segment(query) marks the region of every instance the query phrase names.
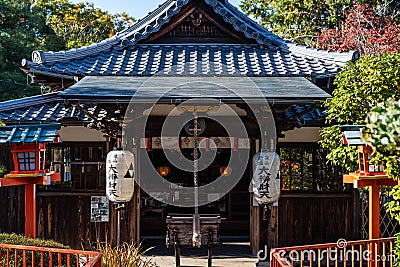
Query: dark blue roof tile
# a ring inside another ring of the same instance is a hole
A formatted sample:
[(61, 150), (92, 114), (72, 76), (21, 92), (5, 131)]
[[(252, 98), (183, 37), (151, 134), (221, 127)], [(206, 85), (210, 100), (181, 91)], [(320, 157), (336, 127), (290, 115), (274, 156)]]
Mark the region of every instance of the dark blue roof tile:
[(30, 124), (30, 125), (5, 126), (0, 127), (0, 144), (13, 143), (36, 143), (53, 142), (56, 138), (58, 136), (57, 132), (61, 126), (60, 124), (33, 124), (35, 125)]
[[(288, 52), (264, 50), (255, 45), (202, 45), (137, 45), (129, 50), (108, 52), (100, 55), (96, 58), (75, 59), (68, 63), (56, 63), (51, 66), (44, 64), (35, 64), (35, 68), (44, 72), (63, 72), (71, 75), (82, 74), (94, 76), (99, 75), (153, 75), (160, 72), (166, 75), (188, 75), (192, 76), (211, 75), (241, 75), (256, 76), (260, 75), (269, 76), (273, 75), (282, 76), (292, 73), (301, 76), (335, 75), (340, 68), (337, 64), (327, 64), (325, 60), (296, 56)], [(184, 65), (191, 66), (185, 70)], [(221, 69), (220, 64), (226, 65)], [(196, 61), (200, 63), (191, 65)]]
[[(39, 123), (57, 122), (66, 117), (73, 117), (84, 122), (92, 121), (86, 115), (80, 112), (74, 112), (75, 108), (73, 107), (65, 107), (60, 97), (55, 94), (47, 94), (49, 95), (44, 95), (13, 100), (4, 102), (0, 102), (0, 118), (5, 124), (12, 123), (35, 122)], [(107, 112), (95, 105), (91, 105), (83, 104), (82, 106), (90, 112), (100, 118), (104, 117)]]

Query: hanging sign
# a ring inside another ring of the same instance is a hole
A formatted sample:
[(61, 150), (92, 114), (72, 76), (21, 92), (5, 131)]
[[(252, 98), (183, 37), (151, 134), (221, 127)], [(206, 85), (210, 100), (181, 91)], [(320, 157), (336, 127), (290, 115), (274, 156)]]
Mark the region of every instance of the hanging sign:
[(133, 196), (134, 190), (134, 177), (135, 173), (134, 162), (134, 155), (130, 151), (122, 150), (118, 150), (116, 151), (112, 151), (108, 153), (106, 161), (106, 193), (109, 200), (115, 202), (127, 202), (131, 200)]
[(253, 171), (252, 188), (256, 201), (260, 204), (268, 204), (276, 202), (279, 198), (280, 194), (280, 182), (279, 177), (280, 163), (279, 154), (272, 152), (259, 152), (254, 155), (253, 160)]
[(109, 200), (104, 196), (92, 196), (91, 199), (91, 222), (109, 222)]

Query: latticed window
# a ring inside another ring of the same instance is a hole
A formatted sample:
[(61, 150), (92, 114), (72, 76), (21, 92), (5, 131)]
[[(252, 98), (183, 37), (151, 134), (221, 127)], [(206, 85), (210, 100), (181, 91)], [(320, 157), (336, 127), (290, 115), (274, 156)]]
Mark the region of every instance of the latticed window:
[(36, 156), (35, 152), (19, 152), (17, 153), (18, 161), (18, 165), (19, 171), (32, 171), (36, 170)]
[(326, 150), (319, 147), (314, 144), (307, 145), (303, 144), (281, 144), (279, 150), (281, 161), (281, 186), (282, 190), (293, 191), (327, 192), (339, 192), (344, 190), (342, 178), (342, 174), (339, 168), (331, 166), (327, 161), (326, 157), (327, 153)]

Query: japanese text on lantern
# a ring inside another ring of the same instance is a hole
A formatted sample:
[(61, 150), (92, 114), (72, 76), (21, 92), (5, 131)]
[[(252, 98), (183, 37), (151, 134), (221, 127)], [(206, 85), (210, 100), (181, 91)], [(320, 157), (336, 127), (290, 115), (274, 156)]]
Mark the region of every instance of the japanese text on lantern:
[(269, 166), (271, 166), (271, 164), (270, 160), (268, 156), (259, 154), (256, 159), (257, 169), (256, 173), (259, 183), (258, 190), (260, 199), (261, 198), (266, 197), (270, 199), (271, 198), (269, 194), (270, 184), (271, 175)]
[(112, 196), (118, 197), (116, 188), (118, 183), (118, 175), (117, 166), (116, 168), (118, 161), (118, 156), (119, 155), (115, 154), (112, 160), (109, 160), (110, 165), (107, 176), (108, 174), (109, 187), (108, 194)]
[(259, 152), (254, 155), (253, 160), (253, 168), (252, 191), (256, 200), (260, 204), (264, 204), (273, 203), (277, 201), (280, 195), (280, 182), (279, 178), (280, 160), (278, 154), (271, 152)]

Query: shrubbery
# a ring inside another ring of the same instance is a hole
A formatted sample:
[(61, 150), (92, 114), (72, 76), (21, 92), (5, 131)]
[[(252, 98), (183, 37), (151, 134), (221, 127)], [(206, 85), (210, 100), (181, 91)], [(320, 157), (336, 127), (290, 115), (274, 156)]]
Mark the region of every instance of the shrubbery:
[(53, 248), (70, 249), (70, 247), (52, 240), (39, 239), (35, 239), (16, 234), (15, 233), (9, 234), (4, 233), (0, 234), (0, 244), (7, 244), (16, 245), (29, 246), (48, 247)]
[[(11, 234), (0, 234), (0, 244), (18, 245), (25, 246), (32, 246), (53, 248), (70, 249), (70, 247), (57, 242), (53, 240), (35, 239), (27, 237), (13, 233)], [(0, 266), (19, 266), (23, 266), (23, 252), (21, 251), (18, 252), (18, 263), (15, 262), (15, 253), (12, 249), (10, 252), (11, 254), (10, 259), (7, 265), (6, 253), (6, 249), (1, 249)], [(32, 252), (27, 250), (26, 255), (26, 266), (32, 266)], [(40, 252), (35, 252), (35, 266), (40, 266)], [(44, 266), (48, 266), (49, 258), (49, 253), (44, 253)], [(56, 255), (53, 255), (53, 266), (57, 266), (57, 259)], [(71, 264), (76, 265), (76, 261), (75, 257), (71, 257)], [(63, 258), (63, 262), (66, 262), (65, 255)]]

